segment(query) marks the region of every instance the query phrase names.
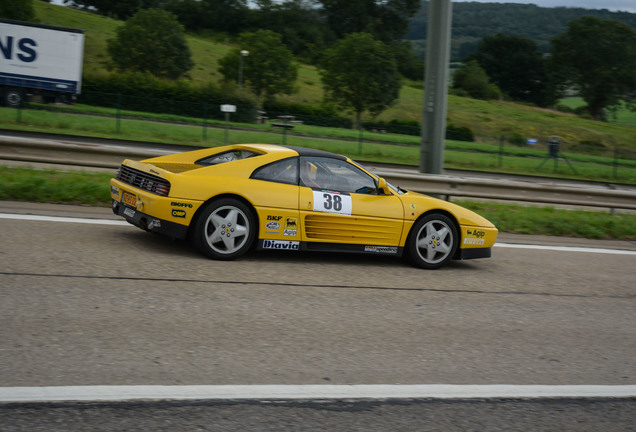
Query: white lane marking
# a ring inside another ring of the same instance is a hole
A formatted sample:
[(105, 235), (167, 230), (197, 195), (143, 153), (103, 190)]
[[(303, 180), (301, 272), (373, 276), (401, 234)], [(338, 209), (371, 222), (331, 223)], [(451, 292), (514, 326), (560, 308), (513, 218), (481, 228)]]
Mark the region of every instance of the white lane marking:
[(120, 220), (96, 219), (75, 218), (33, 215), (14, 214), (0, 213), (0, 219), (8, 219), (23, 220), (52, 222), (75, 223), (106, 225), (130, 225), (126, 221)]
[(404, 399), (425, 398), (448, 399), (485, 398), (585, 398), (591, 397), (627, 398), (636, 396), (636, 385), (450, 385), (439, 384), (435, 385), (200, 385), (178, 386), (144, 385), (132, 386), (75, 386), (33, 387), (0, 387), (0, 402), (22, 402), (99, 401), (162, 400), (197, 400), (258, 399), (268, 400), (275, 399), (289, 400), (294, 399), (306, 400), (325, 399), (384, 399), (395, 398)]
[(569, 252), (577, 252), (598, 253), (605, 254), (628, 255), (636, 255), (636, 251), (622, 250), (615, 249), (593, 248), (558, 246), (533, 245), (521, 244), (495, 243), (494, 247), (511, 248), (524, 249), (547, 250)]
[[(102, 219), (91, 219), (63, 217), (31, 215), (0, 213), (0, 219), (30, 220), (35, 221), (74, 223), (94, 224), (103, 225), (108, 225), (131, 226), (125, 221)], [(579, 252), (607, 254), (626, 255), (636, 255), (636, 251), (598, 248), (591, 248), (560, 246), (534, 245), (521, 244), (497, 243), (493, 247), (525, 249), (544, 250), (571, 252)]]

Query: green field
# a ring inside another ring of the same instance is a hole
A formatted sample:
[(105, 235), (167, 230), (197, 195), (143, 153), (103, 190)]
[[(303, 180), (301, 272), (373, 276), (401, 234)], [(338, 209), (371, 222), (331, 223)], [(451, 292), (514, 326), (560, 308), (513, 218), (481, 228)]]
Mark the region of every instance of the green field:
[[(218, 146), (225, 143), (226, 131), (224, 122), (209, 120), (204, 127), (201, 119), (170, 115), (161, 115), (137, 112), (122, 112), (120, 118), (116, 118), (117, 110), (88, 106), (75, 106), (51, 110), (24, 109), (20, 110), (0, 108), (0, 128), (122, 139), (137, 141), (159, 142), (203, 147)], [(546, 160), (546, 149), (542, 146), (521, 146), (483, 142), (467, 142), (446, 140), (444, 168), (464, 169), (519, 174), (523, 174), (636, 184), (636, 158), (615, 158), (613, 153), (606, 154), (595, 148), (594, 154), (584, 153), (568, 153), (568, 160)], [(305, 125), (296, 125), (292, 133), (284, 135), (267, 124), (251, 124), (231, 123), (227, 133), (227, 143), (259, 142), (277, 144), (289, 144), (341, 153), (361, 161), (390, 163), (419, 166), (420, 140), (418, 136), (352, 130)]]
[[(448, 101), (448, 123), (468, 127), (482, 140), (498, 140), (500, 136), (517, 136), (544, 139), (551, 135), (559, 135), (569, 145), (577, 145), (581, 142), (593, 142), (612, 152), (614, 148), (636, 150), (636, 131), (632, 122), (634, 113), (620, 112), (619, 120), (626, 119), (627, 124), (595, 122), (569, 114), (502, 101), (484, 101), (450, 95)], [(43, 23), (84, 29), (86, 34), (85, 63), (84, 69), (86, 73), (106, 73), (109, 59), (106, 49), (106, 41), (114, 36), (115, 30), (122, 22), (88, 13), (42, 2), (34, 2), (38, 18)], [(217, 82), (220, 76), (217, 70), (217, 61), (231, 49), (232, 45), (225, 40), (216, 40), (190, 35), (187, 39), (196, 65), (191, 72), (191, 81), (197, 83)], [(422, 83), (405, 81), (396, 104), (379, 116), (378, 120), (390, 121), (394, 119), (419, 121), (421, 119), (423, 94)], [(318, 72), (313, 65), (299, 64), (298, 90), (296, 94), (279, 98), (284, 101), (301, 103), (316, 104), (322, 100), (323, 94)]]

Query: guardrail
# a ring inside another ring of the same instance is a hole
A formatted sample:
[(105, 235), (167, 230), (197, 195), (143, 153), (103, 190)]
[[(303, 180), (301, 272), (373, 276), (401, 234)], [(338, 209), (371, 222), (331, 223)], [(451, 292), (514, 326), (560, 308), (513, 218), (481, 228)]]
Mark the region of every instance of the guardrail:
[(402, 174), (379, 169), (374, 172), (382, 176), (388, 181), (405, 189), (444, 197), (448, 200), (452, 197), (482, 198), (539, 203), (580, 206), (615, 209), (636, 209), (636, 192), (625, 190), (616, 190), (593, 187), (574, 187), (543, 183), (535, 184), (507, 179), (502, 180), (475, 178), (461, 178), (452, 176), (423, 174)]
[(0, 159), (27, 162), (78, 166), (117, 169), (125, 158), (142, 159), (173, 153), (168, 150), (142, 148), (138, 149), (110, 144), (98, 144), (69, 141), (0, 136)]
[[(409, 190), (446, 197), (482, 198), (563, 205), (570, 205), (603, 208), (636, 210), (636, 191), (611, 189), (611, 185), (600, 187), (567, 186), (543, 182), (535, 184), (525, 181), (460, 177), (454, 176), (399, 172), (381, 168), (375, 170), (376, 174), (383, 176), (389, 182)], [(136, 149), (124, 146), (72, 142), (0, 136), (0, 159), (18, 161), (117, 169), (124, 158), (143, 159), (173, 153), (169, 149)]]

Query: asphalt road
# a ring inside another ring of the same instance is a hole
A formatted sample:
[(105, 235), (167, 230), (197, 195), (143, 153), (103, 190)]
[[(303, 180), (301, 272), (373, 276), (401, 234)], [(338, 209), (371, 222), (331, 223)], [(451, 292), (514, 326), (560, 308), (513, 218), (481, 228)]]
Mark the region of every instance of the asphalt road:
[[(149, 234), (131, 226), (72, 223), (0, 218), (0, 387), (96, 385), (281, 384), (457, 384), (636, 385), (636, 317), (635, 255), (503, 247), (496, 247), (492, 259), (456, 262), (438, 271), (422, 271), (397, 259), (363, 256), (259, 252), (233, 262), (211, 261), (197, 254), (189, 244)], [(136, 403), (132, 404), (0, 404), (0, 430), (450, 430), (636, 430), (636, 401), (621, 399), (580, 400), (362, 401)], [(0, 202), (0, 213), (114, 219), (109, 209)], [(504, 236), (500, 240), (506, 243), (558, 245), (635, 251), (635, 243)]]

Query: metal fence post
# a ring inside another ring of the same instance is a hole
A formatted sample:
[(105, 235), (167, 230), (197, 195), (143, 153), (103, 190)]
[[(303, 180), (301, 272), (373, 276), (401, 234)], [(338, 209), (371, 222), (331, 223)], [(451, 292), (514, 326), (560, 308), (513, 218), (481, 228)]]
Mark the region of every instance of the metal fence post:
[(202, 137), (205, 142), (207, 139), (207, 112), (208, 106), (207, 108), (207, 103), (203, 103), (203, 126)]
[(116, 112), (116, 133), (121, 133), (121, 100), (122, 96), (121, 93), (117, 93)]
[(618, 178), (618, 166), (619, 152), (617, 147), (615, 147), (614, 151), (613, 170), (613, 175), (615, 179)]

